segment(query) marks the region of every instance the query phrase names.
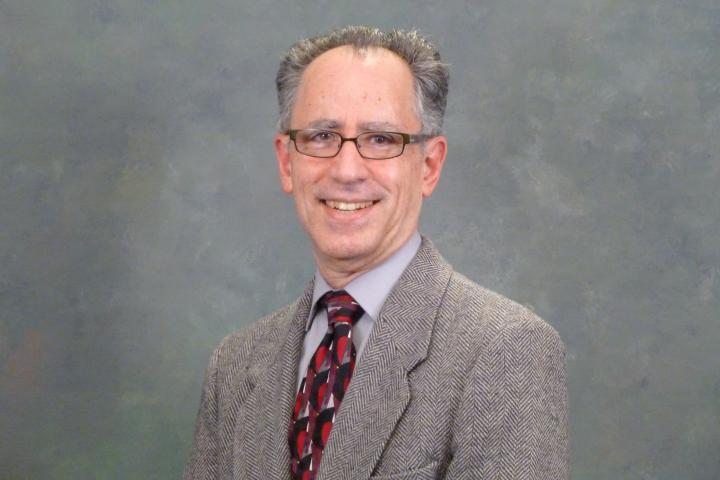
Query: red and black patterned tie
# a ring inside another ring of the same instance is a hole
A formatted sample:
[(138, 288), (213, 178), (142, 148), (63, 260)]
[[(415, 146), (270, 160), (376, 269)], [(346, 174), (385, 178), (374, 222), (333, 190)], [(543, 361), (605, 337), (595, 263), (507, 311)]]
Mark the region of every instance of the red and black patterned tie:
[(294, 480), (315, 480), (324, 447), (329, 436), (336, 413), (339, 409), (353, 372), (356, 354), (352, 339), (352, 325), (363, 315), (363, 310), (346, 291), (329, 291), (318, 302), (326, 306), (328, 321), (328, 331), (312, 357), (305, 377), (302, 381), (297, 396), (289, 431), (289, 442), (291, 454), (291, 472)]

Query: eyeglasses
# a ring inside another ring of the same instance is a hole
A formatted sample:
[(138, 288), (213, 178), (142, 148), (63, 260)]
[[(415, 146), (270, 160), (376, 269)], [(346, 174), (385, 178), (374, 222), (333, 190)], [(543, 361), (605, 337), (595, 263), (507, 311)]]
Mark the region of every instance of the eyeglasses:
[(319, 158), (330, 158), (338, 155), (345, 141), (350, 141), (354, 143), (361, 157), (368, 159), (388, 159), (402, 155), (405, 145), (424, 141), (431, 136), (422, 134), (411, 135), (406, 133), (377, 131), (363, 133), (353, 138), (342, 137), (338, 132), (316, 129), (296, 129), (287, 131), (297, 151), (302, 154)]

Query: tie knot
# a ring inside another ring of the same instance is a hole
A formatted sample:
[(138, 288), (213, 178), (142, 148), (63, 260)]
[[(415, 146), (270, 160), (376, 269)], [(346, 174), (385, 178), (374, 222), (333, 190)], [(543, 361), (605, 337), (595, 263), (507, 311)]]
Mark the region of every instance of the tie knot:
[(342, 323), (354, 324), (363, 315), (363, 308), (353, 299), (354, 298), (344, 290), (337, 291), (329, 291), (321, 298), (326, 307), (329, 324)]

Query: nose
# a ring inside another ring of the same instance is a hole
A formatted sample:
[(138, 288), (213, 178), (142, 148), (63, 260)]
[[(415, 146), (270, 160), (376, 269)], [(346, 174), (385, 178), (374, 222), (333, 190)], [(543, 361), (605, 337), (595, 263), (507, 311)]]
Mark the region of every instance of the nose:
[(332, 160), (331, 175), (337, 181), (344, 183), (354, 183), (364, 180), (368, 174), (366, 159), (361, 157), (355, 143), (351, 141), (345, 141), (337, 155)]

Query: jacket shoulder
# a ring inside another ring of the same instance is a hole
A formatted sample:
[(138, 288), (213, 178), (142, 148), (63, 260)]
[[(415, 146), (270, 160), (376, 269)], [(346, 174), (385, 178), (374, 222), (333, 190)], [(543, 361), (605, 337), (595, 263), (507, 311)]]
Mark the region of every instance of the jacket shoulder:
[(532, 332), (546, 337), (553, 342), (562, 344), (558, 333), (551, 325), (528, 308), (512, 300), (501, 294), (479, 285), (458, 272), (453, 272), (448, 287), (447, 297), (455, 302), (455, 313), (454, 320), (457, 324), (457, 328), (467, 335), (487, 341), (509, 332)]
[(472, 477), (566, 479), (568, 467), (567, 396), (565, 365), (565, 348), (556, 330), (531, 310), (500, 294), (480, 286), (460, 274), (454, 273), (448, 287), (446, 298), (455, 300), (454, 317), (455, 334), (448, 337), (448, 345), (456, 345), (455, 354), (464, 370), (453, 372), (459, 379), (457, 390), (459, 399), (453, 426), (452, 447), (455, 455), (446, 473), (449, 479), (472, 472)]
[(282, 334), (287, 331), (292, 320), (295, 309), (296, 311), (298, 300), (271, 313), (249, 325), (242, 328), (235, 332), (224, 337), (216, 348), (211, 358), (211, 363), (216, 363), (212, 366), (216, 371), (230, 373), (235, 371), (240, 367), (248, 367), (260, 350), (264, 350), (269, 347), (276, 346)]

